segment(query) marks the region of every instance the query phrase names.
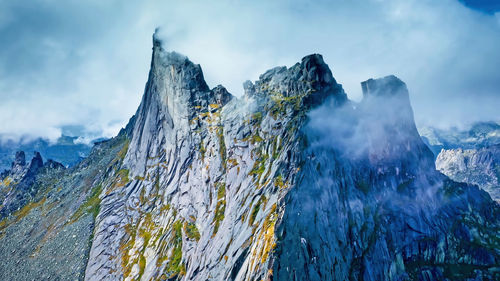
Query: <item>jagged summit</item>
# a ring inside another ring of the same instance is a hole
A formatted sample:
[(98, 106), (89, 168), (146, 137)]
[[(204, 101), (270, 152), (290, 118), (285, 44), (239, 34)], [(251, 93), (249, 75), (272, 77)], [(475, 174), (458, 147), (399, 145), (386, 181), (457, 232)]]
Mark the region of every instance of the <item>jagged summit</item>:
[(408, 131), (407, 129), (411, 129), (413, 135), (418, 136), (414, 121), (413, 112), (410, 101), (409, 94), (406, 84), (394, 75), (390, 75), (382, 78), (367, 80), (361, 83), (363, 94), (363, 99), (360, 105), (370, 109), (366, 110), (372, 115), (381, 117), (388, 120), (395, 125), (399, 124), (397, 130)]
[[(169, 52), (164, 49), (156, 31), (153, 37), (153, 51), (151, 68), (142, 101), (134, 117), (129, 121), (134, 123), (126, 126), (127, 135), (132, 135), (130, 149), (133, 153), (129, 153), (125, 162), (130, 166), (134, 174), (141, 174), (145, 168), (147, 158), (157, 154), (167, 142), (174, 145), (183, 137), (190, 136), (191, 132), (198, 129), (200, 125), (198, 120), (199, 116), (221, 108), (229, 102), (233, 97), (224, 87), (220, 85), (210, 90), (204, 79), (200, 65), (192, 63), (186, 56), (173, 52)], [(193, 147), (184, 148), (192, 151)]]
[(204, 79), (203, 73), (200, 65), (192, 63), (187, 57), (176, 52), (170, 52), (165, 50), (160, 39), (159, 40), (157, 31), (153, 36), (153, 53), (151, 63), (151, 68), (146, 88), (145, 96), (158, 94), (158, 99), (165, 103), (172, 99), (187, 103), (193, 107), (199, 105), (200, 100), (209, 100), (205, 97), (210, 94), (210, 90)]
[(378, 96), (392, 96), (401, 95), (408, 96), (408, 92), (406, 84), (394, 75), (390, 75), (385, 77), (376, 79), (369, 79), (361, 83), (363, 94), (365, 96), (371, 96), (369, 95)]
[(307, 80), (312, 81), (316, 81), (322, 86), (332, 85), (336, 85), (337, 83), (333, 76), (331, 71), (327, 64), (324, 61), (322, 55), (318, 54), (312, 54), (302, 58), (300, 65), (300, 69), (303, 71), (302, 76)]
[[(220, 84), (211, 91), (205, 82), (200, 65), (192, 63), (187, 57), (178, 53), (166, 51), (163, 46), (163, 42), (159, 37), (159, 28), (153, 35), (153, 55), (150, 74), (146, 88), (145, 98), (154, 91), (161, 96), (160, 100), (178, 100), (185, 103), (189, 108), (194, 109), (206, 108), (208, 104), (216, 103), (223, 106), (234, 97)], [(278, 67), (271, 69), (260, 75), (259, 80), (254, 83), (247, 81), (243, 84), (246, 96), (252, 97), (259, 93), (266, 95), (278, 94), (284, 97), (303, 97), (306, 108), (319, 105), (330, 95), (335, 95), (336, 101), (341, 104), (347, 101), (347, 96), (344, 92), (341, 85), (337, 83), (330, 69), (320, 54), (312, 54), (305, 57), (298, 63), (289, 68), (285, 67)], [(168, 94), (177, 92), (171, 89), (190, 89), (189, 94), (167, 98)], [(156, 83), (159, 79), (162, 83)]]
[(37, 170), (43, 167), (43, 160), (39, 152), (35, 151), (33, 157), (27, 165), (25, 153), (24, 151), (16, 151), (15, 158), (11, 166), (11, 170), (8, 172), (13, 176), (11, 177), (19, 178), (23, 177), (27, 173), (36, 174)]
[(160, 28), (158, 26), (156, 29), (155, 27), (155, 32), (153, 34), (153, 48), (156, 47), (162, 47), (162, 41), (159, 37)]
[(13, 163), (12, 162), (12, 167), (17, 166), (24, 166), (26, 163), (26, 159), (24, 151), (17, 151), (15, 155), (15, 159)]
[(308, 111), (310, 108), (321, 105), (328, 97), (333, 96), (336, 103), (341, 104), (347, 101), (347, 96), (342, 88), (342, 85), (338, 84), (334, 78), (331, 71), (320, 54), (313, 54), (305, 57), (298, 63), (289, 68), (283, 66), (273, 68), (260, 75), (259, 80), (254, 83), (247, 81), (244, 84), (245, 95), (249, 97), (268, 98), (266, 97), (279, 98), (296, 99), (300, 104), (301, 110)]
[(161, 100), (167, 100), (171, 98), (175, 98), (175, 94), (179, 94), (178, 98), (182, 101), (187, 101), (189, 106), (196, 109), (200, 107), (205, 107), (209, 104), (216, 103), (222, 106), (231, 100), (232, 96), (222, 85), (218, 85), (214, 89), (210, 90), (204, 79), (203, 72), (200, 65), (192, 62), (185, 56), (173, 51), (169, 52), (164, 49), (162, 44), (162, 40), (158, 38), (158, 29), (153, 36), (153, 55), (151, 65), (150, 77), (146, 86), (146, 95), (155, 93), (159, 95)]
[(176, 83), (181, 88), (188, 89), (192, 91), (208, 91), (209, 89), (204, 79), (203, 73), (199, 64), (195, 64), (190, 61), (188, 57), (174, 51), (167, 51), (163, 45), (163, 41), (159, 39), (158, 30), (153, 34), (153, 48), (149, 81), (156, 79), (156, 75), (166, 83)]
[(40, 153), (35, 151), (32, 159), (27, 163), (24, 151), (17, 151), (15, 155), (15, 159), (12, 163), (12, 168), (0, 174), (0, 220), (9, 215), (23, 205), (37, 192), (38, 187), (34, 185), (37, 179), (41, 174), (49, 172), (51, 170), (63, 170), (65, 166), (55, 161), (49, 160), (44, 164), (43, 160)]
[(37, 151), (34, 152), (34, 157), (32, 158), (30, 166), (39, 168), (43, 166), (43, 160), (41, 154)]

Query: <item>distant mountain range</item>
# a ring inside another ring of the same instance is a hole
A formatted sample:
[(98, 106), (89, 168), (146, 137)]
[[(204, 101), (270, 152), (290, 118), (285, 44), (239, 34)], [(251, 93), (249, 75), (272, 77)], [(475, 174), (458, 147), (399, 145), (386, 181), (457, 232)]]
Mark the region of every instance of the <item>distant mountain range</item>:
[(419, 130), (423, 140), (433, 152), (436, 159), (436, 169), (456, 181), (477, 185), (482, 189), (488, 192), (493, 199), (500, 201), (500, 124), (492, 121), (490, 122), (481, 122), (473, 124), (470, 128), (461, 130), (455, 128), (448, 130), (441, 130), (433, 128), (422, 128)]
[(28, 155), (32, 155), (35, 151), (40, 153), (44, 159), (51, 159), (61, 163), (66, 167), (70, 167), (75, 165), (90, 153), (93, 143), (100, 140), (100, 139), (95, 140), (88, 144), (77, 141), (79, 137), (62, 135), (55, 143), (51, 143), (47, 140), (39, 138), (29, 141), (12, 141), (0, 142), (0, 172), (10, 169), (17, 151), (23, 151)]
[(491, 120), (490, 122), (477, 122), (467, 129), (449, 128), (451, 129), (439, 129), (431, 127), (425, 127), (419, 128), (419, 132), (423, 140), (433, 152), (436, 158), (441, 151), (441, 149), (457, 149), (455, 148), (469, 149), (485, 147), (500, 143), (500, 124)]

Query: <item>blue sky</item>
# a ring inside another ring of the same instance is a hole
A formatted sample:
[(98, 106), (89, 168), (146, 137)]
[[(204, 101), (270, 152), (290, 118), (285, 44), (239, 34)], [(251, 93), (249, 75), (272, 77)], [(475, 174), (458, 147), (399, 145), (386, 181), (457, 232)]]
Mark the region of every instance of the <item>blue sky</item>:
[(476, 10), (490, 14), (494, 14), (496, 12), (500, 11), (500, 1), (496, 0), (461, 0), (466, 6)]
[(137, 108), (146, 82), (151, 53), (151, 36), (156, 26), (161, 26), (166, 49), (179, 51), (202, 66), (209, 86), (224, 85), (235, 95), (241, 95), (243, 81), (257, 79), (258, 75), (277, 65), (292, 65), (309, 53), (322, 53), (338, 82), (342, 83), (351, 100), (359, 100), (361, 96), (360, 82), (369, 78), (395, 74), (408, 84), (418, 125), (459, 126), (480, 120), (499, 120), (500, 94), (500, 16), (497, 1), (417, 0), (383, 0), (253, 1), (223, 0), (209, 3), (205, 1), (131, 0), (96, 0), (80, 1), (30, 0), (20, 1), (0, 0), (0, 139), (15, 139), (23, 136), (55, 138), (65, 131), (76, 132), (91, 137), (115, 135)]

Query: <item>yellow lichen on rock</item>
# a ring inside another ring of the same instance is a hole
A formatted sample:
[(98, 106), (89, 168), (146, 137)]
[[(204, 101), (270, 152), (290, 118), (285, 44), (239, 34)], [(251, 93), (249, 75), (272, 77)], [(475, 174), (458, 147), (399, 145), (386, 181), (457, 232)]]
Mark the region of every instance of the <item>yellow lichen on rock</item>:
[(277, 218), (276, 203), (272, 205), (269, 213), (266, 217), (263, 223), (258, 236), (253, 245), (251, 249), (250, 268), (254, 272), (265, 266), (265, 265), (272, 250), (276, 247), (275, 229), (275, 225)]

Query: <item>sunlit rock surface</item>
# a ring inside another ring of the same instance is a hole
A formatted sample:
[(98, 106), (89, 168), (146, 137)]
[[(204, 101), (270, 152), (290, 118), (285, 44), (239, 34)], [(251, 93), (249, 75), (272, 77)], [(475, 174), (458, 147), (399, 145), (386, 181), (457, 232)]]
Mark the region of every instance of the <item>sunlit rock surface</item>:
[(435, 163), (438, 170), (455, 181), (478, 185), (482, 189), (488, 192), (494, 200), (500, 201), (500, 125), (495, 122), (477, 122), (467, 129), (460, 130), (456, 128), (451, 128), (447, 130), (431, 128), (422, 128), (419, 130), (424, 141), (434, 153), (436, 158)]
[(442, 150), (437, 157), (436, 162), (436, 168), (444, 174), (456, 181), (469, 183), (470, 184), (475, 184), (489, 193), (493, 199), (500, 202), (500, 144), (476, 149), (456, 149)]
[[(88, 158), (74, 168), (58, 171), (36, 180), (38, 188), (25, 210), (8, 216), (0, 225), (0, 252), (6, 255), (24, 245), (26, 249), (9, 262), (2, 263), (0, 278), (12, 281), (19, 272), (25, 272), (19, 280), (54, 278), (96, 280), (498, 280), (500, 276), (499, 206), (487, 194), (476, 187), (454, 182), (435, 170), (433, 154), (422, 141), (415, 126), (406, 85), (394, 75), (361, 83), (365, 98), (359, 103), (350, 102), (321, 56), (316, 54), (305, 57), (291, 68), (276, 67), (261, 75), (258, 81), (244, 83), (245, 95), (240, 98), (234, 97), (221, 86), (210, 89), (204, 80), (201, 68), (180, 54), (165, 51), (160, 40), (154, 36), (151, 69), (143, 98), (136, 113), (116, 138), (96, 145)], [(50, 263), (52, 254), (64, 258), (64, 262)]]

